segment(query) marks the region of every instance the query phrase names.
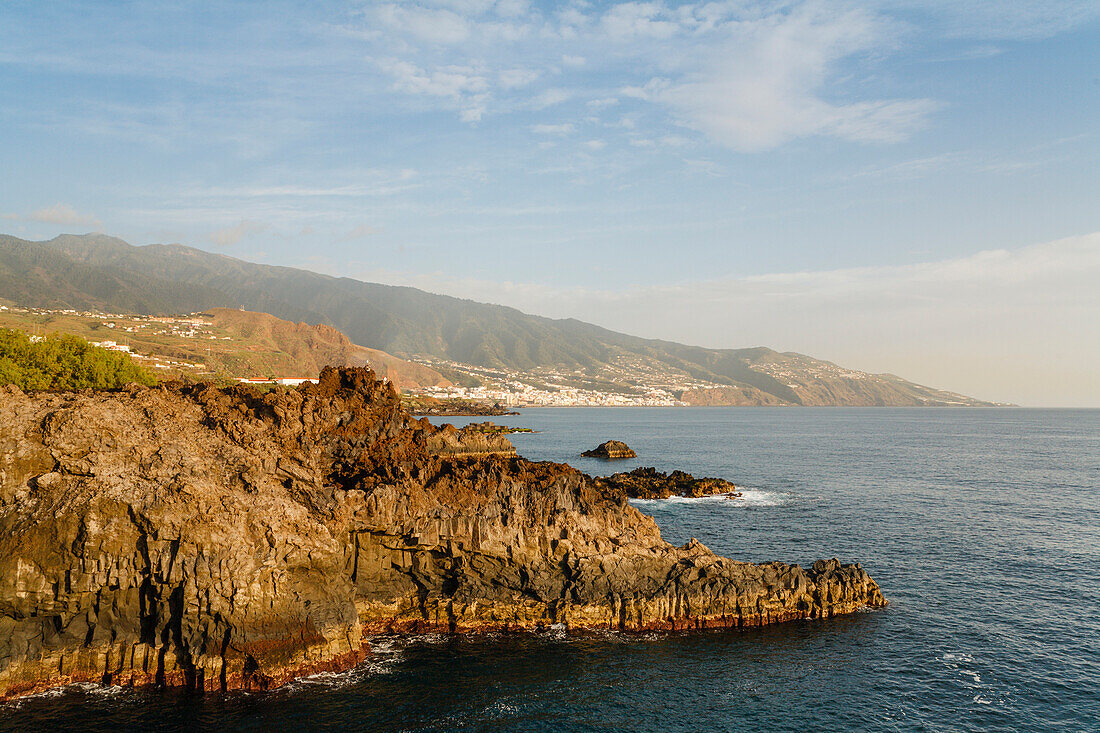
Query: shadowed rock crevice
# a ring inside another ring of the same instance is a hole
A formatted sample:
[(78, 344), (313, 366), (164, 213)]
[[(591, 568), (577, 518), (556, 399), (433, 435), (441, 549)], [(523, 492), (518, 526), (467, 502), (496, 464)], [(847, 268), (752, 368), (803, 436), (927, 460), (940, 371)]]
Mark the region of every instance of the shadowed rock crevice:
[(504, 436), (432, 426), (403, 412), (397, 393), (365, 369), (328, 369), (315, 386), (264, 393), (241, 387), (171, 385), (112, 393), (28, 394), (0, 387), (0, 698), (79, 681), (178, 686), (201, 690), (272, 687), (306, 673), (347, 668), (363, 658), (370, 633), (396, 631), (536, 630), (558, 623), (573, 629), (684, 629), (752, 626), (800, 618), (826, 617), (886, 602), (862, 568), (829, 560), (807, 569), (776, 563), (756, 565), (717, 557), (696, 541), (678, 549), (663, 541), (653, 520), (630, 507), (624, 494), (565, 465), (524, 461)]

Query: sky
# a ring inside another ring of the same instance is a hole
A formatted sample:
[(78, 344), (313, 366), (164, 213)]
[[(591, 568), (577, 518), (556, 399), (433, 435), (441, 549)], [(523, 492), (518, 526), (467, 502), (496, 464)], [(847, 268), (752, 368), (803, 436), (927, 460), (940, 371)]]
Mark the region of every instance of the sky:
[(0, 2), (0, 231), (33, 240), (97, 230), (137, 244), (177, 242), (232, 256), (504, 304), (544, 316), (578, 318), (629, 333), (715, 347), (771, 346), (985, 398), (1038, 406), (1100, 406), (1100, 4), (1094, 0), (938, 0), (639, 2), (468, 0), (404, 2)]

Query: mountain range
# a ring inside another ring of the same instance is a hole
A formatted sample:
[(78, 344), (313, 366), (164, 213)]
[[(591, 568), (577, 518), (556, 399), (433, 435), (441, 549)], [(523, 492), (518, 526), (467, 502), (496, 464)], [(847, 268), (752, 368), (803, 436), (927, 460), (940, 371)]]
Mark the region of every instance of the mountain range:
[(459, 381), (486, 370), (505, 376), (523, 374), (562, 382), (563, 373), (576, 383), (624, 391), (645, 389), (647, 374), (671, 375), (690, 385), (679, 393), (690, 404), (861, 405), (991, 405), (963, 395), (918, 385), (891, 374), (872, 374), (848, 369), (804, 355), (765, 348), (712, 349), (626, 335), (573, 319), (551, 319), (527, 314), (512, 308), (435, 294), (412, 288), (364, 282), (287, 267), (258, 264), (177, 244), (136, 246), (102, 234), (64, 235), (41, 243), (0, 235), (0, 299), (33, 307), (155, 314), (188, 313), (222, 307), (257, 311), (292, 321), (334, 326), (356, 344), (428, 363), (447, 378)]

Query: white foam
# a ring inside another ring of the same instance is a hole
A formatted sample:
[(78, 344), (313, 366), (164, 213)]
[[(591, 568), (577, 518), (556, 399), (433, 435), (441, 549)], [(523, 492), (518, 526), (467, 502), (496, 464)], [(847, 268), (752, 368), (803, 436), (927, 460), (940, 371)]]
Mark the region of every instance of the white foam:
[(787, 503), (788, 497), (782, 493), (766, 491), (765, 490), (745, 487), (738, 487), (742, 495), (738, 501), (746, 506), (756, 506), (765, 507), (778, 506)]
[(47, 689), (43, 691), (21, 697), (20, 700), (25, 700), (61, 697), (78, 691), (91, 696), (102, 697), (113, 697), (127, 693), (131, 689), (117, 685), (107, 685), (91, 682), (80, 682)]
[(779, 506), (787, 502), (788, 498), (785, 494), (755, 488), (738, 486), (737, 490), (742, 494), (737, 498), (731, 498), (724, 494), (702, 497), (693, 497), (671, 496), (665, 499), (631, 499), (630, 503), (639, 508), (685, 504), (686, 505), (705, 505), (710, 504), (744, 508), (751, 507), (766, 507)]
[(397, 637), (375, 637), (370, 639), (370, 653), (366, 660), (350, 669), (338, 672), (324, 671), (297, 678), (287, 684), (280, 689), (293, 694), (304, 690), (322, 688), (338, 688), (356, 684), (368, 677), (392, 674), (399, 663), (405, 659), (403, 651), (408, 640)]
[(298, 678), (288, 683), (281, 689), (292, 694), (304, 690), (322, 688), (329, 688), (334, 689), (356, 684), (368, 677), (391, 674), (397, 663), (401, 661), (402, 655), (398, 653), (394, 653), (385, 658), (371, 658), (348, 670), (340, 672), (321, 672)]
[(977, 670), (970, 668), (976, 666), (974, 657), (970, 654), (961, 652), (959, 653), (944, 653), (941, 657), (942, 663), (953, 672), (958, 683), (962, 688), (976, 692), (972, 699), (975, 704), (982, 705), (1004, 705), (1008, 696), (1004, 693), (998, 691), (994, 685), (985, 681)]

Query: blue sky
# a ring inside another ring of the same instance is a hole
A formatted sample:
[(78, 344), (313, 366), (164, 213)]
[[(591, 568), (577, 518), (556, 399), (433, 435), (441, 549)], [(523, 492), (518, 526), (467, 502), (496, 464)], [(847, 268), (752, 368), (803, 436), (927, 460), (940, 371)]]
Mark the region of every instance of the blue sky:
[(0, 230), (30, 238), (99, 230), (137, 243), (180, 242), (234, 256), (500, 302), (550, 316), (575, 316), (629, 332), (717, 346), (772, 345), (987, 397), (1036, 404), (1100, 403), (1100, 297), (1100, 174), (1100, 3), (915, 0), (854, 2), (525, 2), (521, 0), (430, 0), (396, 3), (53, 3), (0, 1)]

